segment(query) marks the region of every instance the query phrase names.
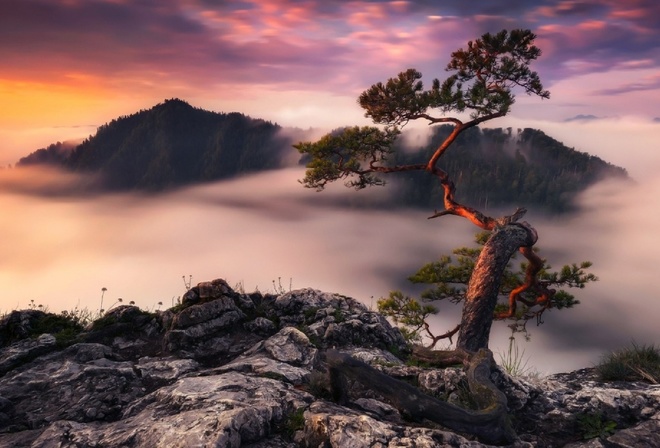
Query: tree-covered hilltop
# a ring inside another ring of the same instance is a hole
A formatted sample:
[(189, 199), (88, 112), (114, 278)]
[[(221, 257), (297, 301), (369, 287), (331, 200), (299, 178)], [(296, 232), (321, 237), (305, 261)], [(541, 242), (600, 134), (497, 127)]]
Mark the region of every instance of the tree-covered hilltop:
[[(118, 118), (98, 128), (96, 133), (77, 146), (70, 142), (56, 143), (36, 151), (20, 160), (16, 166), (45, 165), (62, 167), (71, 171), (94, 175), (97, 180), (93, 187), (102, 191), (135, 190), (156, 192), (191, 184), (230, 178), (240, 174), (278, 168), (295, 153), (292, 135), (305, 133), (298, 129), (288, 129), (283, 133), (279, 125), (237, 113), (218, 113), (196, 108), (179, 99), (170, 99), (147, 110)], [(604, 177), (628, 177), (625, 171), (598, 158), (569, 148), (537, 130), (488, 129), (475, 127), (462, 133), (443, 159), (443, 166), (459, 185), (456, 194), (463, 202), (486, 208), (504, 205), (536, 206), (551, 211), (565, 211), (570, 203), (564, 200)], [(407, 172), (389, 179), (395, 182), (389, 189), (391, 198), (383, 205), (434, 209), (440, 205), (442, 193), (433, 179), (418, 172)], [(449, 125), (435, 126), (427, 143), (416, 148), (396, 151), (390, 163), (404, 165), (422, 152), (428, 155), (452, 131)], [(377, 204), (369, 204), (360, 199), (345, 198), (345, 205), (383, 206), (382, 198)], [(90, 189), (90, 183), (80, 187)]]
[[(571, 206), (569, 198), (604, 178), (628, 179), (626, 170), (611, 164), (597, 157), (568, 147), (538, 130), (527, 128), (522, 130), (474, 127), (463, 132), (456, 140), (451, 150), (444, 155), (442, 162), (443, 168), (457, 183), (456, 197), (462, 202), (484, 209), (507, 205), (527, 206), (536, 205), (551, 211), (567, 211)], [(398, 203), (428, 208), (438, 207), (443, 196), (442, 187), (431, 177), (422, 172), (399, 173), (401, 182), (395, 192)], [(452, 125), (435, 126), (428, 144), (415, 150), (397, 151), (391, 161), (392, 166), (410, 163), (422, 153), (429, 157), (438, 146), (452, 131)]]
[(50, 154), (40, 150), (19, 161), (18, 166), (37, 163), (47, 163), (61, 166), (72, 171), (98, 174), (99, 188), (106, 190), (139, 190), (158, 191), (182, 185), (226, 178), (239, 174), (275, 168), (279, 167), (283, 151), (290, 150), (290, 142), (279, 137), (280, 126), (263, 120), (251, 118), (239, 113), (216, 113), (193, 107), (180, 99), (171, 99), (146, 110), (127, 116), (120, 117), (98, 128), (95, 135), (90, 137), (64, 157), (44, 159), (37, 154)]

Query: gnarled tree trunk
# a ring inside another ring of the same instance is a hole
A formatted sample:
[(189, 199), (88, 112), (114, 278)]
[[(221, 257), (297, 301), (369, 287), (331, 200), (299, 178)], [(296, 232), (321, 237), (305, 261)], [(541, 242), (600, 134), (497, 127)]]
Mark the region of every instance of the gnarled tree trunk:
[(392, 378), (367, 364), (335, 350), (327, 350), (326, 360), (330, 369), (331, 385), (335, 399), (341, 402), (347, 400), (348, 388), (345, 377), (359, 382), (384, 397), (409, 418), (414, 421), (430, 420), (455, 431), (475, 435), (480, 441), (490, 444), (510, 444), (517, 438), (508, 420), (506, 398), (490, 380), (491, 367), (494, 363), (491, 351), (481, 350), (475, 354), (469, 356), (467, 376), (469, 387), (472, 395), (481, 409), (477, 410), (465, 409), (437, 399), (426, 394), (406, 382)]
[(475, 352), (482, 348), (488, 348), (489, 337), (495, 308), (498, 298), (499, 289), (504, 271), (511, 257), (519, 248), (531, 246), (536, 243), (537, 236), (535, 231), (525, 223), (513, 223), (494, 229), (493, 233), (484, 246), (476, 263), (469, 282), (462, 314), (461, 325), (457, 342), (457, 348)]

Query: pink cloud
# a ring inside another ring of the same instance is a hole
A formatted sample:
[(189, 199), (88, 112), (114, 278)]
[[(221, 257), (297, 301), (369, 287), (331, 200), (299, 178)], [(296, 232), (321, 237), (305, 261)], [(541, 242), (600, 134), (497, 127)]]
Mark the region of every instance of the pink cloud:
[(595, 71), (606, 71), (617, 67), (642, 68), (636, 61), (656, 61), (660, 43), (656, 27), (649, 26), (658, 18), (656, 2), (574, 1), (559, 2), (553, 7), (539, 8), (526, 2), (502, 8), (504, 0), (485, 3), (380, 1), (263, 0), (224, 2), (197, 0), (146, 0), (139, 2), (78, 2), (65, 5), (61, 2), (42, 0), (6, 0), (0, 8), (0, 60), (0, 78), (32, 80), (38, 82), (67, 82), (70, 73), (94, 77), (107, 89), (154, 92), (159, 89), (171, 91), (170, 96), (206, 91), (216, 86), (228, 86), (227, 90), (249, 90), (254, 84), (272, 89), (323, 90), (345, 95), (411, 67), (419, 68), (427, 77), (441, 77), (450, 53), (483, 32), (516, 27), (533, 27), (539, 36), (538, 43), (544, 53), (536, 68), (544, 79), (555, 80)]
[(623, 83), (616, 87), (594, 91), (593, 94), (600, 95), (618, 95), (636, 91), (660, 90), (660, 74), (653, 75), (644, 77), (633, 82)]
[(552, 5), (542, 6), (537, 8), (530, 13), (530, 16), (537, 17), (557, 18), (561, 17), (583, 15), (589, 15), (602, 7), (602, 3), (597, 1), (573, 0), (565, 0)]
[(609, 0), (611, 10), (608, 16), (611, 19), (626, 21), (633, 25), (652, 32), (657, 31), (660, 21), (660, 4), (654, 0), (635, 0), (623, 2), (619, 2), (615, 0)]
[(376, 22), (388, 18), (387, 15), (386, 9), (384, 5), (378, 4), (365, 5), (358, 3), (353, 3), (346, 8), (348, 16), (347, 18), (347, 22), (354, 26), (371, 28), (376, 26)]

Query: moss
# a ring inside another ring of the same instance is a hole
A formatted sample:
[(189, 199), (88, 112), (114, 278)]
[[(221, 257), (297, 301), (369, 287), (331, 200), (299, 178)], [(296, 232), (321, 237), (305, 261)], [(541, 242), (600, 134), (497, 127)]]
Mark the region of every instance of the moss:
[(73, 320), (65, 316), (54, 314), (46, 314), (33, 322), (31, 334), (37, 336), (46, 333), (54, 334), (66, 329), (75, 329), (82, 330), (82, 327)]
[(96, 320), (92, 323), (91, 330), (94, 331), (98, 331), (113, 325), (118, 322), (118, 321), (115, 315), (106, 315)]
[(72, 328), (68, 328), (54, 334), (56, 341), (56, 345), (61, 348), (67, 347), (76, 343), (80, 334), (82, 330)]
[(303, 313), (305, 323), (307, 323), (311, 321), (315, 321), (316, 315), (319, 309), (318, 307), (311, 307), (309, 308), (304, 310)]
[(595, 412), (593, 413), (584, 413), (577, 416), (577, 425), (580, 433), (585, 440), (596, 438), (606, 438), (614, 433), (617, 425), (616, 422), (607, 420), (601, 412)]
[(341, 323), (346, 321), (346, 318), (344, 314), (341, 309), (337, 308), (333, 313), (333, 317), (334, 317), (336, 323)]
[[(482, 409), (478, 402), (478, 398), (475, 393), (482, 393), (485, 391), (471, 391), (467, 381), (463, 380), (458, 385), (455, 391), (456, 403), (457, 404), (466, 409), (487, 411), (489, 408)], [(484, 399), (483, 395), (481, 401), (484, 401), (493, 403), (491, 406), (495, 406), (493, 402), (487, 395)], [(489, 389), (484, 392), (488, 395), (491, 393)]]
[(303, 429), (305, 425), (305, 420), (304, 416), (305, 408), (302, 407), (297, 409), (289, 415), (283, 424), (283, 431), (289, 438), (293, 438), (294, 434), (298, 431)]
[(168, 311), (173, 312), (171, 313), (177, 314), (179, 313), (185, 309), (193, 305), (193, 303), (189, 302), (180, 302), (168, 309)]
[(82, 325), (68, 315), (58, 314), (52, 314), (48, 313), (34, 321), (30, 333), (30, 337), (37, 337), (42, 334), (48, 333), (53, 335), (56, 339), (57, 346), (62, 348), (72, 344), (76, 341), (78, 336), (83, 330)]
[(270, 316), (269, 318), (275, 325), (278, 330), (281, 326), (281, 324), (280, 317), (276, 315), (272, 315), (274, 316)]
[(118, 308), (108, 313), (102, 317), (94, 321), (91, 325), (90, 331), (86, 335), (87, 342), (98, 342), (107, 343), (113, 338), (120, 336), (129, 337), (140, 335), (143, 329), (153, 321), (158, 321), (158, 317), (157, 313), (150, 313), (135, 307), (127, 307), (123, 309)]
[(407, 358), (407, 356), (402, 349), (398, 345), (392, 344), (393, 345), (389, 345), (386, 349), (392, 354), (398, 358), (403, 360)]
[(119, 308), (107, 313), (107, 314), (93, 322), (92, 327), (94, 329), (100, 329), (118, 323), (142, 324), (153, 319), (158, 317), (158, 314), (150, 312), (134, 307), (126, 307), (120, 311), (116, 311), (120, 309)]

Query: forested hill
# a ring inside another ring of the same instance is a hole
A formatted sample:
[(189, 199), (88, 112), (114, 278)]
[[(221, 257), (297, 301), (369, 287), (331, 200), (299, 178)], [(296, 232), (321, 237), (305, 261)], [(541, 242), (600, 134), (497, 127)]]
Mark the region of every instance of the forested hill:
[[(566, 146), (538, 130), (528, 128), (523, 130), (471, 128), (460, 135), (441, 160), (440, 165), (451, 176), (457, 187), (456, 196), (459, 201), (481, 209), (506, 205), (542, 207), (549, 211), (567, 211), (575, 194), (605, 178), (629, 179), (626, 170), (606, 162), (599, 158)], [(442, 193), (438, 180), (425, 173), (411, 173), (401, 174), (401, 182), (396, 189), (397, 201), (431, 209), (441, 207)], [(415, 150), (398, 151), (392, 163), (417, 163), (428, 160), (433, 152), (452, 130), (450, 125), (435, 127), (428, 144)]]
[(20, 160), (16, 166), (39, 164), (55, 164), (76, 172), (95, 173), (98, 177), (98, 188), (105, 190), (139, 190), (158, 191), (187, 184), (227, 178), (240, 174), (276, 168), (280, 166), (283, 153), (290, 151), (292, 142), (279, 137), (279, 126), (263, 120), (250, 118), (239, 113), (216, 113), (193, 107), (180, 99), (170, 99), (150, 109), (116, 119), (98, 128), (97, 133), (72, 150), (65, 150), (59, 143), (39, 150)]
[[(77, 146), (66, 143), (57, 143), (36, 151), (20, 160), (16, 166), (43, 164), (59, 166), (69, 170), (93, 175), (94, 183), (84, 185), (85, 190), (96, 188), (101, 191), (136, 190), (157, 192), (185, 185), (229, 178), (237, 175), (282, 167), (283, 160), (295, 160), (297, 153), (292, 147), (294, 135), (303, 131), (290, 129), (283, 133), (278, 125), (238, 113), (216, 113), (193, 107), (182, 100), (170, 99), (147, 110), (115, 119), (97, 129), (97, 133)], [(457, 198), (467, 204), (485, 209), (502, 205), (531, 206), (552, 211), (566, 210), (572, 196), (605, 177), (627, 177), (625, 170), (582, 152), (567, 147), (538, 130), (485, 129), (473, 128), (463, 133), (440, 161), (440, 166), (451, 174), (457, 186)], [(385, 178), (390, 183), (391, 201), (386, 206), (409, 206), (433, 209), (442, 206), (442, 193), (437, 179), (425, 173), (398, 173)], [(452, 129), (449, 125), (435, 127), (429, 141), (415, 149), (401, 148), (390, 163), (418, 163), (426, 160)], [(346, 202), (369, 206), (353, 195)]]

